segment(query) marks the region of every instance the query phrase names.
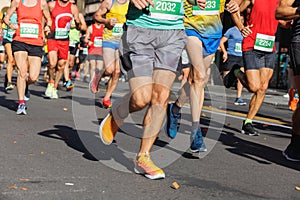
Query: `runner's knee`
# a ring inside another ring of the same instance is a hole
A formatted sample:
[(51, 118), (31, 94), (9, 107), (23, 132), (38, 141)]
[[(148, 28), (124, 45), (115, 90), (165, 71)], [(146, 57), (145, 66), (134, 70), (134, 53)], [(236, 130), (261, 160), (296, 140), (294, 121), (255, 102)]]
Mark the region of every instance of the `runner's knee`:
[(38, 77), (38, 74), (31, 74), (30, 73), (29, 78), (31, 81), (32, 82), (33, 82), (37, 81)]
[(142, 91), (138, 91), (133, 94), (131, 98), (131, 102), (134, 102), (132, 106), (133, 107), (136, 109), (141, 109), (148, 105), (150, 103), (151, 99), (151, 94), (150, 92)]

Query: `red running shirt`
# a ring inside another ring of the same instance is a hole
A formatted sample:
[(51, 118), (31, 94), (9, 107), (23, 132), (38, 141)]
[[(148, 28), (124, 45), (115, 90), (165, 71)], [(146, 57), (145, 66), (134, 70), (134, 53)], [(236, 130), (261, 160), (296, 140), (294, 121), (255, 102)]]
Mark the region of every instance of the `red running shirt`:
[(15, 33), (13, 40), (26, 43), (27, 44), (39, 46), (43, 46), (43, 30), (42, 21), (43, 15), (40, 0), (37, 0), (37, 2), (35, 6), (28, 7), (24, 5), (23, 6), (22, 0), (20, 0), (20, 2), (17, 9), (18, 23), (18, 28)]
[(57, 0), (55, 3), (55, 6), (51, 12), (51, 16), (52, 22), (51, 30), (48, 36), (49, 39), (68, 40), (71, 23), (73, 17), (71, 9), (71, 5), (72, 5), (69, 1), (66, 6), (61, 6)]
[(92, 46), (91, 44), (88, 51), (88, 54), (94, 54), (103, 56), (102, 55), (102, 48), (103, 34), (104, 26), (102, 23), (98, 29), (97, 27), (94, 23), (92, 26), (92, 32), (90, 36), (90, 41), (92, 42)]
[[(255, 0), (253, 5), (252, 10), (247, 21), (247, 25), (249, 25), (253, 24), (253, 27), (251, 28), (252, 32), (248, 37), (244, 38), (242, 47), (243, 51), (247, 51), (255, 49), (254, 48), (255, 41), (258, 33), (271, 36), (275, 36), (278, 24), (278, 22), (275, 18), (275, 11), (278, 4), (279, 0)], [(275, 46), (274, 44), (273, 51), (275, 50)]]

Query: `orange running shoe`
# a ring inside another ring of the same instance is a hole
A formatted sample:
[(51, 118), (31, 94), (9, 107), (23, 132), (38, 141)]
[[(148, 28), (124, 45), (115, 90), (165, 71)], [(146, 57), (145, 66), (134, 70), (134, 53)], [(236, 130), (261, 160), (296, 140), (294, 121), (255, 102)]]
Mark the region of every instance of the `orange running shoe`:
[(106, 100), (103, 98), (102, 99), (102, 104), (104, 108), (111, 108), (112, 107), (112, 103), (110, 99)]
[(295, 88), (291, 88), (293, 89), (290, 89), (289, 94), (289, 104), (288, 102), (289, 108), (290, 110), (295, 111), (297, 109), (297, 105), (299, 101), (299, 96), (298, 92)]
[(99, 134), (102, 141), (105, 145), (109, 145), (112, 143), (115, 136), (119, 128), (119, 126), (115, 120), (114, 119), (111, 113), (109, 112), (108, 114), (102, 121), (99, 128)]
[(144, 174), (145, 176), (146, 177), (153, 180), (156, 179), (160, 179), (165, 178), (165, 174), (163, 170), (156, 166), (151, 159), (149, 153), (144, 153), (139, 156), (136, 157), (134, 172), (138, 174)]

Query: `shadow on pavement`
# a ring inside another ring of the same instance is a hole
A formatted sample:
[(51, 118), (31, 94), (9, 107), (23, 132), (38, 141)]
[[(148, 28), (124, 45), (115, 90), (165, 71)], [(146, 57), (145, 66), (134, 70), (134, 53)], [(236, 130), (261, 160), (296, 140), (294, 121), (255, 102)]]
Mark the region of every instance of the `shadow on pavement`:
[(56, 125), (54, 126), (56, 129), (44, 131), (37, 134), (43, 136), (50, 138), (64, 141), (68, 146), (80, 152), (84, 153), (83, 156), (85, 158), (89, 160), (96, 161), (98, 160), (92, 156), (85, 147), (82, 143), (79, 136), (78, 137), (77, 131), (67, 126)]
[(18, 103), (17, 105), (17, 100), (12, 100), (8, 99), (7, 100), (5, 96), (0, 96), (0, 106), (6, 108), (15, 112), (17, 111)]
[(103, 144), (98, 137), (98, 133), (82, 130), (76, 130), (70, 127), (62, 125), (55, 125), (54, 128), (55, 129), (47, 130), (37, 134), (45, 137), (65, 141), (66, 145), (75, 150), (83, 153), (83, 158), (93, 161), (108, 161), (113, 160), (125, 167), (130, 171), (133, 171), (134, 165), (131, 159), (125, 156), (125, 152), (121, 150), (114, 144), (108, 146)]
[(227, 134), (221, 134), (219, 141), (220, 141), (225, 145), (230, 147), (232, 148), (227, 148), (228, 151), (235, 154), (255, 161), (261, 164), (270, 164), (275, 163), (279, 165), (300, 171), (300, 167), (299, 163), (291, 162), (292, 161), (287, 161), (282, 154), (282, 151), (274, 148), (248, 141), (242, 139), (229, 132), (223, 132)]

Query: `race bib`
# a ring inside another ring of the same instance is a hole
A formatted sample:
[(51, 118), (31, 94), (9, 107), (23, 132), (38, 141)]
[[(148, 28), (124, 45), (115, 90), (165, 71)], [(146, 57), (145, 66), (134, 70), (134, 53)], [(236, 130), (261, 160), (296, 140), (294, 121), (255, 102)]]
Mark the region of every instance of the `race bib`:
[(55, 31), (55, 39), (67, 39), (69, 34), (69, 29), (65, 28), (56, 28)]
[(192, 8), (193, 12), (193, 15), (216, 15), (220, 13), (220, 0), (206, 0), (206, 5), (205, 9), (199, 9), (201, 8), (197, 6), (193, 6)]
[(119, 36), (123, 34), (123, 24), (119, 23), (118, 23), (116, 24), (115, 24), (112, 30), (112, 35), (115, 36)]
[(242, 47), (241, 43), (236, 43), (235, 46), (235, 52), (241, 53), (242, 51)]
[(275, 36), (271, 36), (263, 34), (257, 33), (256, 39), (255, 42), (254, 49), (266, 52), (271, 52), (273, 51), (273, 47), (275, 42)]
[(20, 23), (20, 37), (23, 38), (38, 38), (39, 32), (39, 28), (38, 24), (24, 23)]
[(77, 49), (75, 56), (76, 57), (80, 56), (79, 55), (79, 49)]
[(186, 65), (189, 64), (189, 59), (187, 53), (188, 52), (184, 49), (181, 56), (182, 60), (182, 64)]
[(180, 13), (181, 9), (181, 0), (154, 0), (153, 2), (155, 5), (155, 7), (149, 6), (150, 16), (152, 18), (168, 20), (177, 20), (182, 14)]
[(70, 48), (71, 47), (75, 47), (76, 45), (76, 41), (72, 41), (72, 39), (69, 43)]
[(94, 40), (94, 47), (102, 47), (102, 38), (100, 37), (95, 37)]
[(84, 55), (88, 55), (88, 48), (83, 48), (83, 53)]

